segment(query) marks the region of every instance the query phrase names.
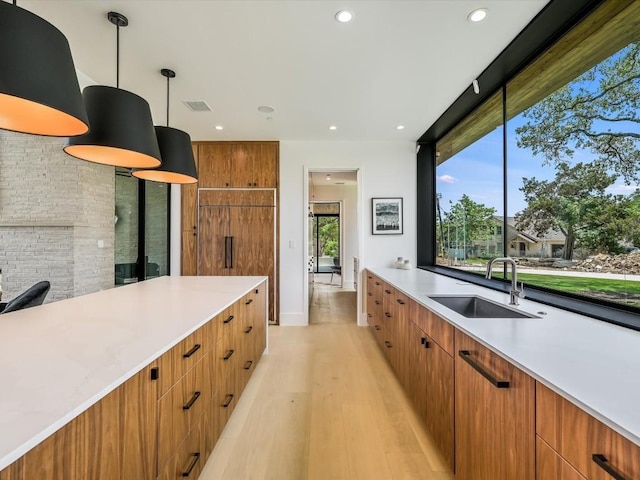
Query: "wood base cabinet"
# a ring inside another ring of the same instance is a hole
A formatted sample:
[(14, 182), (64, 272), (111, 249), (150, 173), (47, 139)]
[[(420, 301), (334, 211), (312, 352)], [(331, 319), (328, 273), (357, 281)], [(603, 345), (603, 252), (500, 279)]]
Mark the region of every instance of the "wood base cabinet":
[(535, 383), (533, 379), (488, 349), (461, 332), (456, 330), (455, 339), (455, 402), (456, 480), (533, 480), (535, 476)]
[[(580, 474), (577, 478), (586, 478), (587, 480), (636, 479), (640, 478), (640, 448), (570, 402), (537, 381), (536, 388), (536, 431), (539, 438), (537, 442), (548, 445), (547, 450), (551, 450), (558, 458)], [(545, 472), (538, 471), (538, 480), (565, 480), (566, 472), (569, 468), (565, 466), (546, 476), (540, 476)], [(540, 465), (540, 453), (538, 459)]]

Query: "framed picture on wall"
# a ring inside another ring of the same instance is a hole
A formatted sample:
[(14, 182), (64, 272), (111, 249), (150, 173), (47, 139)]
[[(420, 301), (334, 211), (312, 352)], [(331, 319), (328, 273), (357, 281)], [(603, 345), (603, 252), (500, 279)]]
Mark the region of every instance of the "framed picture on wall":
[(395, 198), (372, 198), (372, 234), (377, 235), (384, 235), (403, 234), (403, 197), (397, 197)]

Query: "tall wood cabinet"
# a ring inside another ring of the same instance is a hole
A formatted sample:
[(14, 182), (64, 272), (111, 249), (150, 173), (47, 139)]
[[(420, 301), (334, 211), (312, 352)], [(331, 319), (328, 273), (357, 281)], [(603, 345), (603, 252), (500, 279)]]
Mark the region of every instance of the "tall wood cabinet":
[(194, 153), (197, 159), (199, 179), (196, 185), (182, 186), (182, 275), (220, 275), (224, 276), (255, 275), (265, 275), (269, 277), (269, 320), (278, 323), (278, 226), (279, 222), (278, 193), (279, 142), (195, 142)]

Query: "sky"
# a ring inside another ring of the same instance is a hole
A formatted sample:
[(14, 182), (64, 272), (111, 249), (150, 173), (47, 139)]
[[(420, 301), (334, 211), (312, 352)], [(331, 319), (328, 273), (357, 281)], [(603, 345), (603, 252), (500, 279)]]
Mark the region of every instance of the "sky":
[[(503, 127), (501, 126), (443, 163), (436, 170), (436, 191), (443, 196), (440, 203), (443, 213), (449, 211), (451, 204), (456, 204), (465, 193), (474, 201), (496, 209), (496, 215), (503, 216)], [(507, 122), (507, 216), (513, 216), (527, 207), (523, 194), (519, 189), (523, 183), (522, 179), (534, 177), (538, 180), (552, 180), (555, 176), (555, 167), (551, 165), (543, 165), (543, 156), (534, 156), (531, 150), (517, 147), (517, 129), (529, 120), (520, 114)], [(606, 192), (614, 194), (631, 194), (639, 187), (633, 185), (625, 185), (622, 180), (618, 180)], [(572, 162), (588, 162), (595, 157), (590, 151), (576, 149)], [(632, 129), (640, 134), (640, 126), (634, 125)], [(592, 82), (595, 91), (599, 76)], [(595, 128), (603, 126), (594, 124)], [(625, 130), (630, 125), (624, 125)]]

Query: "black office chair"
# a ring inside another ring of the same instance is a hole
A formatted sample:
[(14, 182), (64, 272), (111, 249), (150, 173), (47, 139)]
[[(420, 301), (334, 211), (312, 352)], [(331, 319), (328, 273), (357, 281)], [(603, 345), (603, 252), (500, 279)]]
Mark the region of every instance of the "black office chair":
[(0, 304), (0, 314), (8, 313), (30, 307), (37, 306), (42, 304), (50, 288), (50, 281), (40, 281), (16, 297), (5, 304)]

